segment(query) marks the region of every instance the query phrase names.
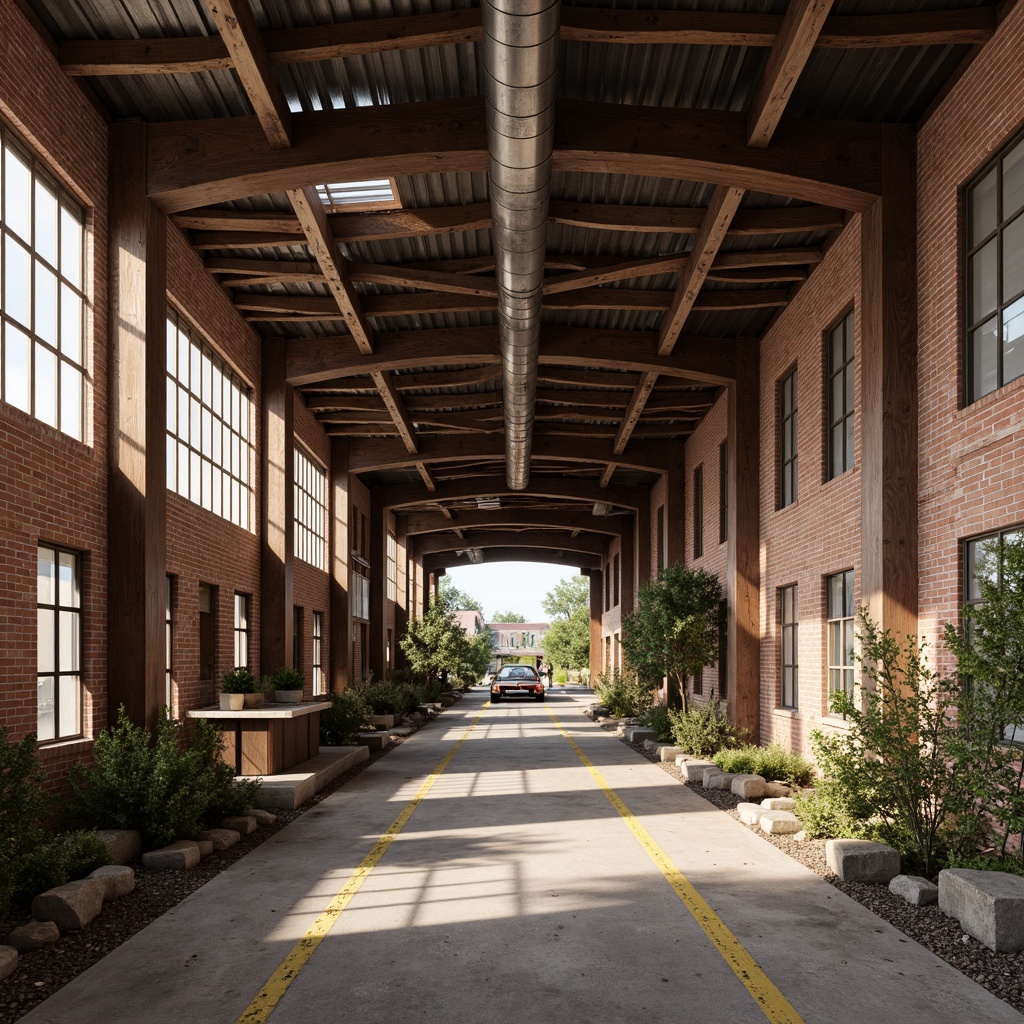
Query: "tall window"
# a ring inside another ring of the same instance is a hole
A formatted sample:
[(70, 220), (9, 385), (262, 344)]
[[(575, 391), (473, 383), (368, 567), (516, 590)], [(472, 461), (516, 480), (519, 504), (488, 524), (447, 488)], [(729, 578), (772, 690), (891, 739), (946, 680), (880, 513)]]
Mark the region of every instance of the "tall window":
[(854, 574), (851, 569), (828, 577), (826, 581), (828, 683), (829, 693), (841, 691), (852, 693), (854, 681)]
[(312, 662), (311, 666), (313, 691), (314, 695), (325, 693), (322, 666), (323, 613), (315, 610), (312, 614)]
[(798, 589), (796, 583), (779, 589), (777, 594), (781, 647), (781, 707), (795, 709), (798, 705)]
[(699, 466), (694, 470), (693, 481), (693, 558), (700, 558), (703, 554), (703, 523), (704, 517), (703, 484), (703, 467)]
[(613, 591), (613, 603), (612, 607), (617, 607), (620, 603), (620, 557), (617, 553), (613, 559), (612, 579)]
[(310, 459), (300, 447), (294, 446), (294, 506), (293, 511), (295, 556), (322, 571), (326, 568), (326, 541), (327, 519), (326, 494), (326, 471)]
[(852, 468), (854, 463), (854, 384), (855, 376), (854, 353), (854, 315), (852, 310), (828, 334), (827, 346), (828, 380), (827, 408), (828, 422), (828, 472), (827, 479), (831, 479)]
[(82, 683), (81, 672), (82, 626), (81, 561), (76, 553), (52, 547), (38, 547), (37, 572), (37, 737), (40, 742), (79, 736), (82, 732)]
[(966, 367), (967, 401), (972, 402), (1024, 374), (1024, 137), (1017, 137), (978, 177), (968, 188), (966, 194), (966, 304), (967, 352)]
[(85, 350), (84, 345), (84, 268), (85, 234), (83, 211), (31, 156), (18, 145), (10, 131), (0, 123), (0, 307), (0, 333), (3, 337), (0, 376), (3, 400), (79, 441), (84, 437)]
[(214, 675), (215, 652), (214, 635), (214, 588), (209, 585), (200, 583), (198, 589), (199, 633), (199, 645), (200, 663), (199, 676), (200, 682), (212, 683)]
[(249, 663), (249, 600), (246, 594), (235, 593), (234, 598), (234, 658), (233, 665), (239, 667), (246, 667)]
[(370, 616), (370, 599), (369, 595), (370, 585), (369, 578), (353, 566), (350, 578), (350, 592), (351, 614), (353, 618), (369, 620)]
[(170, 575), (165, 578), (165, 703), (170, 712), (173, 707), (173, 681), (172, 677), (173, 669), (173, 579)]
[(784, 508), (796, 502), (798, 497), (797, 415), (797, 372), (795, 368), (780, 381), (778, 389), (779, 423), (779, 472), (778, 495), (779, 508)]
[(728, 472), (728, 441), (723, 441), (719, 447), (719, 543), (725, 543), (728, 538), (728, 517), (729, 513), (728, 500), (729, 483)]
[(666, 567), (666, 546), (665, 523), (665, 507), (663, 505), (658, 507), (657, 514), (657, 569), (660, 570)]
[(604, 579), (604, 589), (605, 611), (609, 611), (611, 607), (611, 562), (607, 561), (605, 566)]
[(389, 531), (387, 535), (387, 556), (386, 560), (387, 582), (387, 600), (395, 602), (398, 596), (397, 579), (397, 568), (398, 564), (397, 551), (397, 541), (395, 535)]
[(303, 612), (301, 606), (293, 606), (293, 648), (292, 667), (297, 671), (302, 673), (303, 651)]
[(204, 345), (193, 337), (187, 325), (173, 313), (167, 320), (167, 486), (183, 497), (247, 530), (251, 528), (252, 472), (253, 455), (252, 410), (249, 388)]

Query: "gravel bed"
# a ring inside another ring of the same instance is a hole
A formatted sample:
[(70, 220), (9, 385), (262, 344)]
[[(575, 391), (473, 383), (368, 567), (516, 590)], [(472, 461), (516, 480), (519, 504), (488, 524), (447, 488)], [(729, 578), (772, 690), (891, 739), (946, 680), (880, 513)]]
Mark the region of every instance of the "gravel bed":
[[(136, 888), (131, 894), (105, 904), (101, 912), (86, 929), (65, 933), (57, 942), (42, 949), (22, 954), (15, 973), (0, 984), (0, 1024), (11, 1024), (101, 959), (119, 945), (190, 895), (215, 876), (345, 784), (402, 742), (402, 738), (396, 738), (386, 748), (369, 754), (369, 759), (346, 772), (297, 810), (274, 810), (278, 820), (272, 825), (260, 827), (228, 850), (210, 854), (192, 871), (150, 870), (137, 861), (130, 866), (135, 870)], [(11, 929), (31, 919), (27, 914), (0, 922), (0, 944), (4, 944)]]
[[(825, 863), (825, 839), (796, 841), (790, 836), (767, 835), (755, 826), (744, 826), (764, 841), (769, 842), (954, 967), (1024, 1014), (1024, 953), (996, 953), (964, 933), (956, 920), (948, 917), (936, 906), (918, 908), (892, 893), (883, 885), (841, 882)], [(693, 785), (689, 789), (739, 821), (735, 808), (742, 800), (730, 792)], [(627, 744), (685, 785), (680, 769), (673, 763), (664, 763), (640, 744)], [(605, 723), (602, 728), (611, 731), (617, 726)]]

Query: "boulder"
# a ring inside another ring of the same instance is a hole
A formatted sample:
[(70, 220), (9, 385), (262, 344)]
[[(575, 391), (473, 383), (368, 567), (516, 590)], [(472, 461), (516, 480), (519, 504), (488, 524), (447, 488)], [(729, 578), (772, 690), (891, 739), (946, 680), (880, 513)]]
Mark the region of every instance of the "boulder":
[(355, 742), (359, 745), (367, 747), (370, 752), (376, 752), (381, 750), (390, 743), (390, 735), (383, 733), (358, 733), (355, 738)]
[(1024, 949), (1024, 877), (1002, 872), (965, 869), (946, 869), (939, 872), (938, 901), (940, 909), (949, 916), (957, 919), (965, 932), (996, 952), (1018, 952)]
[(775, 797), (786, 797), (790, 795), (791, 791), (789, 786), (781, 782), (774, 781), (770, 782), (766, 782), (765, 796), (770, 798)]
[(656, 738), (651, 738), (643, 740), (643, 746), (645, 750), (652, 753), (656, 751), (659, 744)]
[(731, 781), (731, 790), (733, 794), (738, 796), (745, 800), (754, 800), (759, 799), (763, 796), (765, 789), (765, 781), (763, 777), (753, 774), (737, 774)]
[(702, 783), (704, 771), (709, 768), (720, 770), (713, 762), (706, 760), (694, 759), (680, 765), (681, 771), (684, 778), (691, 783)]
[(104, 901), (116, 899), (133, 891), (135, 887), (135, 873), (132, 868), (122, 865), (106, 865), (95, 870), (87, 877), (101, 882), (104, 887)]
[(771, 797), (769, 796), (761, 801), (761, 806), (767, 810), (784, 810), (793, 811), (796, 805), (795, 799), (788, 797)]
[[(10, 946), (20, 953), (28, 952), (40, 949), (56, 941), (60, 936), (60, 930), (53, 921), (32, 921), (11, 931), (7, 940)], [(4, 976), (0, 969), (0, 979)]]
[(678, 763), (678, 757), (688, 757), (684, 748), (673, 745), (665, 744), (659, 744), (656, 751), (661, 762), (672, 763)]
[[(197, 866), (201, 859), (198, 845), (192, 840), (180, 840), (162, 848), (145, 853), (142, 858), (144, 866), (154, 869), (189, 870)], [(205, 834), (201, 834), (200, 838), (209, 838)]]
[(645, 740), (657, 738), (654, 730), (643, 726), (634, 725), (626, 728), (625, 735), (627, 742), (632, 743), (641, 743)]
[(939, 890), (937, 885), (922, 877), (901, 874), (894, 877), (889, 884), (889, 891), (903, 898), (909, 903), (917, 907), (932, 905), (938, 901)]
[(798, 818), (789, 811), (769, 811), (762, 809), (758, 824), (762, 831), (771, 835), (793, 835), (800, 831), (802, 826)]
[(371, 725), (376, 729), (390, 729), (396, 724), (394, 714), (384, 714), (376, 715), (371, 715)]
[(214, 850), (214, 846), (212, 840), (197, 839), (192, 840), (195, 842), (199, 849), (201, 858), (205, 858), (211, 855)]
[(736, 809), (741, 822), (747, 825), (757, 825), (764, 810), (760, 805), (752, 803), (745, 802), (739, 804)]
[(0, 948), (0, 982), (12, 975), (17, 968), (19, 960), (19, 955), (18, 950), (11, 946), (3, 945)]
[(105, 888), (102, 882), (90, 879), (83, 879), (54, 888), (34, 897), (31, 909), (32, 914), (38, 921), (52, 921), (63, 932), (84, 928), (97, 916), (102, 908)]
[(203, 840), (212, 841), (214, 851), (222, 851), (228, 849), (236, 844), (240, 840), (240, 835), (237, 831), (230, 829), (221, 828), (205, 830), (197, 835), (196, 839), (200, 841)]
[(900, 854), (888, 845), (867, 840), (849, 839), (829, 839), (826, 844), (826, 860), (829, 867), (841, 881), (887, 884), (900, 872)]
[(139, 859), (142, 851), (141, 835), (138, 831), (132, 830), (104, 829), (99, 831), (99, 836), (106, 846), (109, 854), (111, 865), (124, 865)]
[(802, 829), (791, 836), (792, 840), (798, 842), (803, 842), (807, 841), (809, 837), (806, 830)]
[(702, 783), (705, 788), (711, 788), (710, 784), (711, 779), (719, 775), (725, 774), (723, 770), (717, 764), (710, 762), (708, 766), (704, 768), (701, 774)]
[(251, 808), (247, 813), (255, 818), (257, 822), (260, 826), (270, 825), (276, 823), (277, 819), (277, 815), (260, 808)]
[(236, 831), (241, 835), (248, 835), (255, 831), (258, 826), (255, 816), (247, 814), (248, 815), (233, 816), (223, 819), (220, 828)]
[(705, 783), (705, 788), (718, 789), (731, 791), (731, 784), (735, 776), (733, 773), (721, 772), (718, 774), (712, 775), (709, 781)]

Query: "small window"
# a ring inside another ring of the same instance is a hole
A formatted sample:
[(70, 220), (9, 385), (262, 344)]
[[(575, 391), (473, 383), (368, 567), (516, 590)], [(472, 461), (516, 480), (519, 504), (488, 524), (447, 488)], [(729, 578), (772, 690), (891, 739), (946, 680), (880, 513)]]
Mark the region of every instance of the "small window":
[(296, 557), (320, 570), (326, 569), (327, 529), (327, 507), (326, 498), (327, 484), (326, 471), (312, 460), (299, 445), (294, 447), (294, 483), (293, 498), (294, 552)]
[(657, 569), (660, 571), (666, 567), (666, 545), (665, 522), (665, 507), (663, 505), (658, 507), (657, 514)]
[(37, 739), (42, 742), (71, 738), (82, 735), (82, 594), (81, 559), (77, 553), (54, 547), (40, 546), (37, 554)]
[(798, 497), (797, 415), (797, 372), (795, 368), (780, 381), (778, 386), (779, 458), (778, 481), (778, 508), (784, 508), (795, 503)]
[(794, 584), (777, 589), (777, 603), (779, 619), (781, 658), (781, 704), (782, 708), (797, 709), (798, 703), (798, 586)]
[(605, 611), (609, 611), (611, 607), (611, 564), (609, 560), (605, 566), (604, 592), (605, 602)]
[(398, 593), (397, 580), (398, 559), (397, 554), (397, 540), (394, 534), (388, 530), (387, 539), (387, 601), (396, 602)]
[(729, 467), (728, 448), (728, 441), (723, 441), (719, 447), (719, 544), (728, 541), (728, 525), (729, 507), (728, 503), (729, 483), (728, 471)]
[(971, 403), (1024, 374), (1024, 137), (1019, 136), (990, 163), (967, 189), (965, 194), (966, 254), (965, 310), (966, 330), (966, 402)]
[(205, 584), (199, 584), (198, 600), (199, 622), (199, 649), (200, 661), (199, 676), (200, 682), (212, 683), (214, 675), (214, 618), (213, 614), (214, 602), (213, 588)]
[(842, 691), (852, 694), (854, 683), (854, 574), (852, 569), (827, 577), (826, 585), (828, 684), (829, 694)]
[(620, 557), (617, 553), (613, 559), (612, 581), (613, 583), (613, 602), (612, 607), (617, 607), (620, 603)]
[(247, 667), (249, 663), (249, 598), (246, 594), (236, 593), (234, 597), (234, 667)]
[(703, 556), (703, 528), (704, 512), (703, 489), (703, 469), (702, 464), (693, 471), (693, 556), (696, 559)]
[(314, 696), (325, 693), (322, 665), (323, 613), (315, 610), (312, 615), (312, 682)]
[(173, 577), (167, 576), (165, 580), (165, 704), (169, 711), (173, 711)]
[(703, 684), (703, 666), (696, 671), (696, 672), (693, 678), (692, 691), (695, 696), (703, 696), (704, 691)]
[(828, 390), (827, 394), (828, 436), (828, 472), (827, 479), (831, 480), (852, 468), (854, 464), (854, 390), (855, 376), (854, 353), (854, 318), (852, 310), (827, 335)]
[(400, 205), (393, 180), (389, 178), (320, 184), (315, 187), (323, 205), (331, 210), (376, 209), (396, 208)]

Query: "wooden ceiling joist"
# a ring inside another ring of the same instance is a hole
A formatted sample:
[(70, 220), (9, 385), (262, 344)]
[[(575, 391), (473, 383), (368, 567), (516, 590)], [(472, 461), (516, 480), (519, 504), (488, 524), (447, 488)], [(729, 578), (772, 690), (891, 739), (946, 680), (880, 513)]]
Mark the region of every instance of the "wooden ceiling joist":
[(413, 536), (451, 531), (453, 521), (462, 531), (488, 528), (537, 527), (551, 527), (602, 535), (615, 535), (618, 531), (617, 520), (610, 517), (598, 517), (593, 515), (589, 508), (582, 508), (578, 511), (526, 508), (518, 507), (514, 509), (502, 508), (491, 510), (460, 510), (449, 518), (440, 513), (422, 512), (409, 514), (403, 518), (406, 536)]

